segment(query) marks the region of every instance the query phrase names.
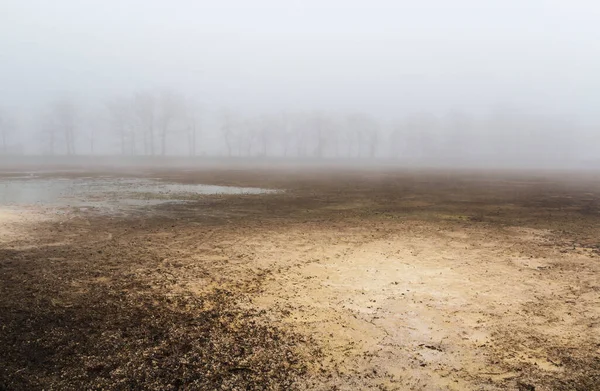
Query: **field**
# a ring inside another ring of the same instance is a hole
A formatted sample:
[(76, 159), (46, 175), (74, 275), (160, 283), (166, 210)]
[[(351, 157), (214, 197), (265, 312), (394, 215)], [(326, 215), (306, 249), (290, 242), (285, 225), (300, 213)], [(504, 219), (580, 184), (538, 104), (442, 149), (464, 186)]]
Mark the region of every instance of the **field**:
[[(420, 390), (600, 390), (600, 174), (589, 172), (402, 170), (390, 168), (242, 167), (213, 166), (205, 169), (96, 169), (28, 174), (42, 179), (150, 178), (167, 183), (253, 187), (280, 190), (264, 194), (160, 194), (160, 200), (178, 199), (183, 201), (134, 205), (120, 209), (70, 204), (51, 206), (41, 204), (0, 206), (0, 390), (144, 389), (148, 390), (211, 389)], [(14, 169), (0, 174), (0, 181), (24, 175)]]

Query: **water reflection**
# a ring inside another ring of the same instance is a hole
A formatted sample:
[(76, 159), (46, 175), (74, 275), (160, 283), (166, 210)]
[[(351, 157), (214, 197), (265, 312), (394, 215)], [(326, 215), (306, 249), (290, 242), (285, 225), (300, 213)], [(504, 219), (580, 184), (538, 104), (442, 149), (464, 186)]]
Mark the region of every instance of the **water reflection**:
[(87, 201), (116, 200), (145, 201), (145, 204), (151, 204), (189, 198), (194, 195), (203, 194), (257, 194), (274, 192), (266, 189), (208, 185), (188, 185), (172, 183), (165, 183), (147, 179), (101, 178), (79, 178), (75, 179), (61, 178), (44, 179), (43, 178), (15, 178), (0, 180), (0, 204), (62, 204), (66, 205), (83, 203)]

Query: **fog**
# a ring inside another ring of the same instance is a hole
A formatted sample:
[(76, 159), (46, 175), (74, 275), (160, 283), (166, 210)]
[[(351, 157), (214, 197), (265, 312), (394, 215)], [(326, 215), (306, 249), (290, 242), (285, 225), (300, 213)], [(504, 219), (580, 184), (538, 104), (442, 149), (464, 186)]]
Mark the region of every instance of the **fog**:
[(295, 159), (386, 160), (440, 164), (598, 165), (600, 66), (600, 5), (593, 1), (439, 0), (412, 1), (270, 0), (243, 1), (75, 0), (3, 0), (0, 5), (0, 153), (7, 155), (80, 155), (270, 157)]

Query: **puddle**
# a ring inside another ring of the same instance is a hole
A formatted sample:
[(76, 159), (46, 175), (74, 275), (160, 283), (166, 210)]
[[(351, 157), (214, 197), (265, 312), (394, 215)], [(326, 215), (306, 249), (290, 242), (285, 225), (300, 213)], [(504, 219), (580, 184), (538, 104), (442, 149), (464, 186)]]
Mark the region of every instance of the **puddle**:
[(95, 178), (40, 178), (28, 176), (26, 177), (11, 177), (0, 180), (0, 205), (41, 205), (64, 206), (94, 206), (110, 205), (114, 207), (119, 205), (130, 206), (148, 206), (171, 202), (184, 202), (202, 194), (254, 194), (271, 193), (275, 191), (265, 189), (208, 185), (189, 185), (161, 182), (149, 179), (133, 179), (105, 177)]

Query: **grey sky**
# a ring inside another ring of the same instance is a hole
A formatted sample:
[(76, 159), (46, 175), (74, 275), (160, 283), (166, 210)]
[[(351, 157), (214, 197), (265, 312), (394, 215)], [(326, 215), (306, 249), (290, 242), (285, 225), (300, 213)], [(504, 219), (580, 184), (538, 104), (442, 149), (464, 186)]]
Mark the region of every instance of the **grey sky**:
[(359, 1), (323, 0), (286, 1), (266, 0), (243, 1), (73, 0), (3, 0), (0, 5), (1, 102), (35, 102), (63, 92), (91, 97), (141, 88), (170, 86), (199, 96), (207, 105), (230, 105), (247, 109), (306, 108), (361, 109), (389, 116), (399, 110), (445, 110), (455, 108), (477, 111), (498, 104), (512, 104), (536, 110), (553, 110), (586, 117), (596, 110), (600, 85), (600, 6), (596, 1), (494, 0)]

